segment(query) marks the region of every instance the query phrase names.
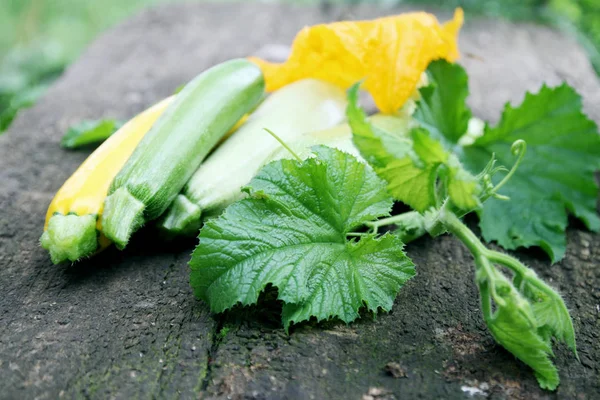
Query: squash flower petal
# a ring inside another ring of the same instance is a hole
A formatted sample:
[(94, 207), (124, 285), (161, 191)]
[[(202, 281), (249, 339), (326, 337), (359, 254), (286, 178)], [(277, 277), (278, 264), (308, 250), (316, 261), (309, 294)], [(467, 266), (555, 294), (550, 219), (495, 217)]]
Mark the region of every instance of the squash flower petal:
[(293, 42), (290, 57), (283, 63), (271, 63), (255, 57), (249, 58), (261, 68), (265, 77), (267, 91), (273, 91), (295, 81), (307, 78), (314, 78), (324, 80), (346, 89), (359, 80), (364, 80), (362, 88), (370, 92), (380, 112), (394, 114), (414, 93), (421, 76), (431, 61), (442, 58), (452, 62), (459, 57), (457, 38), (464, 19), (463, 10), (459, 8), (455, 12), (452, 20), (441, 25), (434, 15), (423, 12), (408, 13), (366, 21), (343, 21), (303, 28), (296, 36)]

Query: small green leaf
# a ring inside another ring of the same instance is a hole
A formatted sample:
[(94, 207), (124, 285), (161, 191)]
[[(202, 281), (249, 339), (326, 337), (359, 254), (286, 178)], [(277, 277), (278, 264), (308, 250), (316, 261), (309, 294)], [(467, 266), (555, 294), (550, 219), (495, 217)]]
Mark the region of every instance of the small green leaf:
[(384, 167), (393, 159), (401, 159), (413, 153), (410, 137), (410, 126), (408, 123), (406, 128), (392, 133), (377, 127), (370, 123), (366, 115), (358, 103), (359, 82), (352, 86), (348, 91), (348, 106), (346, 112), (353, 136), (353, 141), (365, 159), (372, 165), (376, 167)]
[(347, 322), (354, 320), (363, 306), (372, 311), (389, 310), (400, 287), (414, 275), (414, 265), (402, 251), (403, 243), (391, 233), (378, 238), (370, 234), (357, 241), (347, 239), (347, 234), (376, 218), (388, 215), (393, 202), (385, 190), (385, 185), (372, 170), (351, 155), (325, 147), (319, 147), (314, 150), (317, 156), (301, 163), (294, 160), (279, 160), (266, 165), (249, 184), (250, 197), (233, 204), (218, 218), (207, 222), (199, 235), (200, 242), (190, 261), (192, 286), (196, 295), (210, 304), (211, 310), (221, 312), (239, 303), (247, 305), (256, 303), (259, 295), (269, 283), (278, 288), (279, 299), (285, 302), (283, 320), (285, 327), (308, 319), (312, 316), (319, 320), (335, 317)]
[(424, 129), (413, 129), (410, 133), (411, 138), (413, 141), (412, 146), (419, 160), (423, 161), (424, 164), (442, 164), (447, 163), (450, 155), (444, 148), (439, 141), (431, 137), (428, 131)]
[(448, 197), (457, 208), (466, 211), (477, 209), (481, 206), (480, 195), (482, 193), (481, 184), (477, 178), (465, 170), (454, 154), (449, 156), (447, 164), (449, 178), (447, 184)]
[(497, 275), (494, 279), (495, 291), (506, 304), (502, 305), (497, 302), (495, 312), (490, 316), (486, 316), (486, 323), (496, 341), (518, 358), (533, 369), (540, 385), (543, 389), (555, 390), (559, 383), (559, 378), (557, 370), (550, 358), (553, 354), (550, 344), (543, 330), (531, 321), (536, 321), (535, 311), (526, 299), (521, 296), (508, 280)]
[(415, 119), (419, 121), (421, 125), (428, 129), (435, 138), (445, 144), (448, 149), (452, 148), (467, 131), (472, 112), (466, 103), (468, 92), (468, 77), (464, 69), (459, 64), (451, 64), (444, 60), (438, 60), (431, 63), (427, 70), (430, 85), (423, 87), (419, 90), (421, 97), (414, 115)]
[(7, 107), (3, 109), (0, 106), (0, 133), (6, 130), (12, 122), (20, 110), (33, 106), (37, 100), (47, 89), (48, 85), (44, 84), (39, 84), (22, 90), (11, 97)]
[(471, 210), (479, 204), (480, 187), (477, 179), (464, 170), (455, 156), (444, 149), (441, 143), (430, 136), (429, 132), (423, 128), (414, 128), (408, 132), (389, 133), (372, 125), (367, 119), (366, 115), (357, 103), (358, 85), (354, 85), (348, 92), (349, 105), (347, 111), (348, 122), (352, 130), (354, 143), (366, 160), (372, 165), (379, 176), (388, 182), (388, 190), (396, 200), (402, 201), (417, 211), (422, 212), (437, 205), (436, 187), (441, 165), (445, 168), (450, 191), (449, 195), (454, 204), (461, 209)]
[(558, 340), (567, 344), (577, 357), (577, 353), (574, 328), (568, 311), (563, 299), (557, 292), (534, 275), (530, 277), (523, 278), (516, 275), (514, 281), (514, 285), (520, 292), (524, 296), (530, 301), (539, 326), (543, 329), (547, 329), (549, 336), (553, 336)]
[(432, 183), (436, 177), (436, 172), (431, 169), (425, 169), (417, 167), (413, 160), (418, 157), (412, 149), (412, 142), (405, 131), (398, 135), (394, 135), (377, 128), (370, 124), (365, 113), (358, 105), (358, 83), (348, 91), (349, 104), (347, 110), (348, 121), (352, 131), (354, 143), (362, 155), (374, 168), (379, 176), (388, 182), (388, 190), (394, 198), (404, 202), (417, 211), (423, 211), (435, 203), (435, 197), (434, 188)]
[(414, 161), (409, 157), (392, 160), (384, 168), (376, 168), (378, 175), (388, 182), (388, 191), (393, 195), (395, 199), (403, 202), (415, 210), (422, 212), (431, 207), (436, 205), (435, 183), (437, 178), (438, 173), (435, 167), (421, 168), (415, 166)]
[(68, 149), (76, 149), (80, 147), (104, 141), (120, 128), (123, 124), (122, 122), (111, 119), (103, 119), (101, 120), (85, 120), (70, 127), (61, 140), (61, 146)]

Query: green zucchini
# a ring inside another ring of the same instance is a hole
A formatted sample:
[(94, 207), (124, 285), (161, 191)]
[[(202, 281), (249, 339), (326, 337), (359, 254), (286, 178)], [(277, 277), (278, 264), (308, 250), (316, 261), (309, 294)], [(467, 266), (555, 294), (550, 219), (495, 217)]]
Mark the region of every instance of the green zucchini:
[(263, 128), (267, 128), (274, 132), (285, 142), (292, 142), (305, 133), (332, 127), (345, 120), (346, 96), (343, 90), (327, 82), (311, 79), (307, 79), (290, 84), (270, 95), (256, 110), (241, 128), (216, 149), (194, 174), (181, 193), (157, 224), (168, 236), (187, 235), (197, 235), (201, 222), (201, 216), (211, 215), (219, 212), (225, 207), (242, 196), (241, 187), (247, 184), (268, 159), (271, 153), (282, 146)]
[(126, 246), (131, 235), (146, 222), (157, 218), (165, 211), (209, 152), (243, 115), (254, 108), (264, 95), (264, 79), (260, 70), (255, 64), (243, 59), (236, 59), (218, 65), (202, 73), (184, 87), (173, 102), (144, 137), (112, 183), (105, 201), (102, 219), (102, 232), (121, 249)]

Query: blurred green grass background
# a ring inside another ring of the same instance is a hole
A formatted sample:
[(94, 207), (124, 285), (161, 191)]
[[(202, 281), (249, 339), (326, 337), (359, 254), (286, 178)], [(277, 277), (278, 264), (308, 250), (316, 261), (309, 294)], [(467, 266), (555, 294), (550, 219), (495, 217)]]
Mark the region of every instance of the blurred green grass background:
[[(160, 3), (175, 2), (179, 0), (0, 0), (0, 133), (6, 129), (20, 108), (31, 106), (53, 80), (57, 78), (68, 65), (75, 60), (85, 47), (99, 33), (143, 8)], [(385, 7), (401, 4), (436, 6), (447, 9), (452, 9), (458, 6), (463, 7), (468, 15), (483, 15), (491, 17), (533, 21), (554, 26), (576, 36), (585, 48), (596, 71), (600, 73), (600, 0), (392, 0), (270, 0), (282, 2), (309, 4), (340, 4), (375, 3)]]

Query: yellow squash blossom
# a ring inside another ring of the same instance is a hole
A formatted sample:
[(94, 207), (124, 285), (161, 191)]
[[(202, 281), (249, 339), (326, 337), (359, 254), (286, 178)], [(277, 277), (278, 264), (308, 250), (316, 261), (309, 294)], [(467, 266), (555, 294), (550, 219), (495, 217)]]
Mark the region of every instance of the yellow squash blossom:
[(413, 93), (422, 74), (430, 62), (437, 59), (456, 60), (459, 56), (457, 40), (458, 33), (463, 23), (463, 10), (457, 9), (452, 20), (444, 24), (440, 24), (434, 15), (423, 12), (408, 13), (366, 21), (345, 21), (306, 27), (299, 32), (294, 40), (289, 59), (283, 63), (270, 63), (254, 57), (249, 58), (259, 65), (265, 77), (267, 91), (274, 91), (292, 82), (307, 78), (316, 78), (330, 82), (343, 88), (347, 88), (357, 81), (364, 79), (363, 88), (370, 92), (378, 108), (384, 113), (395, 113)]

